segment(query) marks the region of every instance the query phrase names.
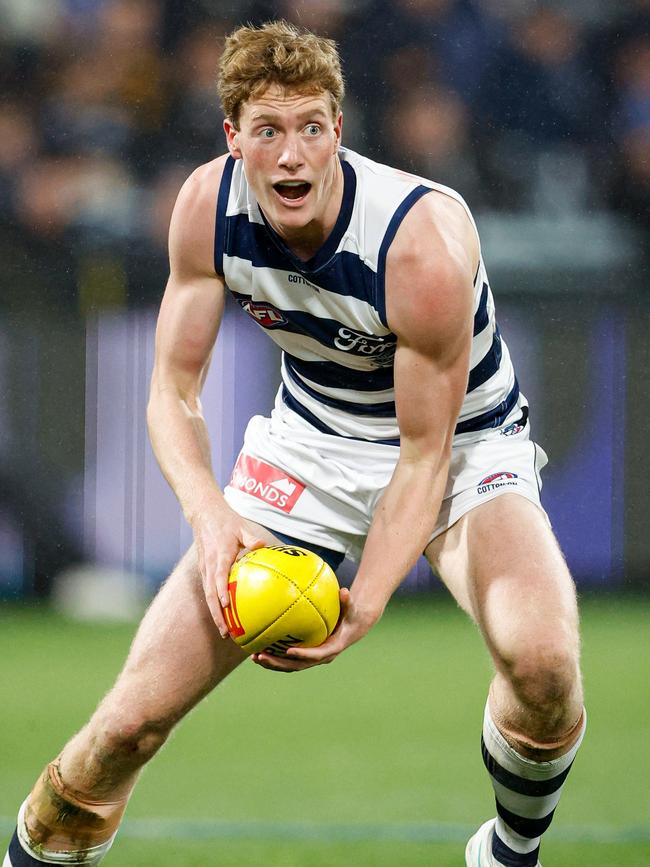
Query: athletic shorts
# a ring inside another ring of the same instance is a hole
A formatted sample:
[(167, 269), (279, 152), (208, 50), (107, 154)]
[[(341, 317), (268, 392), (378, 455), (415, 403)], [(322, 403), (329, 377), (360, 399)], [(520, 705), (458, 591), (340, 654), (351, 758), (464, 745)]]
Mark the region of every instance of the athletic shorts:
[[(243, 446), (225, 492), (226, 501), (239, 514), (268, 528), (286, 541), (302, 542), (320, 552), (336, 552), (354, 561), (359, 561), (376, 506), (393, 473), (399, 454), (399, 447), (344, 438), (318, 431), (278, 400), (270, 418), (255, 415), (247, 426)], [(511, 425), (504, 430), (489, 431), (479, 442), (453, 447), (447, 486), (431, 539), (441, 534), (472, 509), (504, 493), (517, 493), (541, 507), (539, 495), (541, 487), (540, 471), (548, 461), (545, 452), (529, 439), (528, 428)]]

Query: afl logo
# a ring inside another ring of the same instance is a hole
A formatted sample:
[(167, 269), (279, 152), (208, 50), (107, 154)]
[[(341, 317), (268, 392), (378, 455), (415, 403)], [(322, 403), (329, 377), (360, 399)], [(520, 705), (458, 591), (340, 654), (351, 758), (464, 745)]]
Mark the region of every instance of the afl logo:
[(477, 490), (479, 494), (487, 493), (503, 486), (517, 485), (518, 474), (508, 471), (500, 471), (487, 476), (478, 483)]
[(254, 302), (250, 300), (238, 300), (242, 309), (258, 322), (263, 328), (271, 328), (280, 326), (286, 324), (288, 321), (283, 314), (270, 304), (262, 302)]

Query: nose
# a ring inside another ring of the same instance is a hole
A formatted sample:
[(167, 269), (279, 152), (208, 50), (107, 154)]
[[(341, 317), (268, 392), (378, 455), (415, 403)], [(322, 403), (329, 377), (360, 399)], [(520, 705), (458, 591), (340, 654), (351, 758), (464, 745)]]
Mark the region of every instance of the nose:
[(294, 135), (289, 135), (285, 140), (278, 161), (278, 165), (283, 168), (294, 171), (301, 167), (304, 161), (302, 155), (299, 137)]

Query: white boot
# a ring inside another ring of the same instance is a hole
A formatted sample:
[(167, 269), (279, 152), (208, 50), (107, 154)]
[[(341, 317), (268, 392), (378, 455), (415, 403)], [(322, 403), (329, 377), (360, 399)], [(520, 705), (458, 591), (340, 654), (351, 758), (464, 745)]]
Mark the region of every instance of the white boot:
[[(491, 819), (482, 825), (474, 835), (470, 839), (467, 845), (465, 853), (465, 858), (467, 867), (503, 867), (500, 863), (495, 860), (492, 854), (492, 841), (496, 819)], [(538, 860), (537, 867), (541, 867), (541, 863)]]

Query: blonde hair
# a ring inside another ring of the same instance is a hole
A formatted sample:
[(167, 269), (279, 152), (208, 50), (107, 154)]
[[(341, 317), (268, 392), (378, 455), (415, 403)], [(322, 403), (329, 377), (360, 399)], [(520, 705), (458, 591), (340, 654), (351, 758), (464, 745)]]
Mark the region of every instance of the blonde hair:
[(242, 26), (227, 36), (219, 67), (218, 93), (225, 116), (237, 127), (242, 106), (248, 99), (261, 93), (269, 86), (275, 84), (286, 90), (298, 89), (306, 93), (328, 92), (330, 98), (333, 116), (338, 114), (344, 95), (344, 84), (336, 42), (298, 28), (282, 19), (259, 26)]

